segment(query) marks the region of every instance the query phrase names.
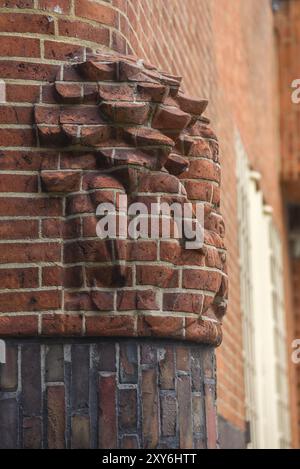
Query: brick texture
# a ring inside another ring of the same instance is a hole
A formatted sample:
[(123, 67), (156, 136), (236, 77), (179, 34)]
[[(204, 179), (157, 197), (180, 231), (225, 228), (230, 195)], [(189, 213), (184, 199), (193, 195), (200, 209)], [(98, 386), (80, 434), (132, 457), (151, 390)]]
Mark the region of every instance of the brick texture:
[[(237, 430), (244, 432), (245, 426), (245, 408), (243, 366), (242, 322), (240, 305), (237, 224), (236, 167), (234, 144), (234, 129), (239, 129), (253, 169), (262, 173), (262, 189), (266, 203), (273, 207), (276, 225), (281, 233), (285, 257), (287, 316), (291, 316), (292, 304), (288, 281), (287, 243), (284, 227), (284, 215), (279, 184), (279, 166), (282, 152), (288, 173), (298, 169), (289, 152), (290, 144), (288, 135), (280, 149), (277, 118), (279, 108), (274, 20), (269, 0), (236, 1), (218, 0), (167, 0), (113, 0), (105, 2), (98, 1), (48, 0), (9, 0), (1, 3), (1, 78), (5, 79), (7, 102), (1, 108), (1, 126), (0, 139), (2, 143), (0, 163), (1, 174), (9, 176), (20, 174), (23, 188), (26, 180), (30, 181), (24, 197), (20, 195), (18, 186), (0, 195), (0, 215), (6, 217), (0, 226), (1, 238), (5, 238), (6, 249), (0, 252), (4, 270), (13, 269), (16, 261), (21, 263), (21, 269), (26, 269), (24, 280), (18, 278), (19, 272), (5, 273), (5, 288), (24, 289), (55, 289), (53, 275), (49, 286), (49, 271), (40, 272), (44, 267), (61, 262), (60, 249), (56, 241), (63, 229), (60, 217), (64, 216), (59, 202), (53, 197), (46, 197), (47, 211), (51, 210), (50, 219), (46, 213), (40, 184), (37, 191), (29, 192), (41, 170), (71, 170), (98, 169), (96, 156), (78, 155), (76, 161), (67, 153), (35, 148), (35, 134), (32, 130), (34, 103), (54, 104), (53, 83), (60, 66), (67, 61), (85, 59), (92, 51), (103, 47), (123, 53), (133, 53), (158, 67), (184, 79), (184, 88), (188, 94), (210, 99), (208, 112), (220, 140), (220, 158), (222, 169), (221, 209), (226, 222), (226, 240), (228, 269), (230, 273), (228, 315), (223, 322), (223, 344), (218, 352), (218, 411)], [(55, 311), (51, 313), (26, 312), (21, 316), (0, 316), (1, 335), (36, 335), (44, 329), (46, 335), (64, 334), (81, 335), (86, 328), (80, 311), (63, 316)], [(217, 202), (221, 193), (210, 178), (206, 184), (189, 180), (185, 182), (191, 196)], [(191, 293), (175, 302), (166, 291), (163, 300), (173, 312), (182, 303), (188, 311), (200, 300)], [(85, 203), (84, 214), (91, 210), (86, 199), (69, 198), (68, 202), (76, 214)], [(285, 111), (290, 95), (290, 76), (280, 78), (285, 98), (281, 105)], [(204, 140), (192, 153), (196, 158), (199, 151), (206, 157), (216, 152), (216, 145), (212, 150)], [(280, 53), (284, 63), (290, 60), (291, 49), (296, 46), (286, 41)], [(172, 365), (168, 372), (161, 362), (160, 366), (164, 373), (161, 379), (167, 388), (173, 380)], [(29, 280), (27, 269), (35, 268), (39, 261), (39, 286), (35, 287), (34, 279)], [(41, 227), (32, 226), (14, 219), (25, 213), (30, 224), (43, 216)], [(161, 255), (169, 264), (176, 247), (172, 245), (172, 252), (161, 243)], [(104, 318), (90, 318), (90, 334), (95, 334)], [(283, 16), (283, 28), (297, 36), (297, 28), (287, 24), (290, 16)], [(122, 439), (123, 448), (137, 445), (136, 438), (127, 436)], [(174, 281), (165, 270), (161, 275), (166, 287)], [(113, 91), (105, 88), (100, 91), (105, 99), (109, 100)], [(145, 284), (149, 270), (139, 274), (139, 283)], [(88, 222), (82, 226), (86, 235), (94, 228)], [(97, 15), (90, 19), (91, 3), (97, 8)], [(298, 445), (297, 422), (294, 426), (294, 445)], [(284, 2), (297, 10), (299, 1)], [(153, 258), (152, 247), (148, 246), (149, 263)], [(16, 405), (12, 402), (8, 404), (12, 416)], [(197, 256), (197, 265), (202, 266), (203, 256)], [(140, 253), (134, 252), (131, 257), (136, 260)], [(42, 329), (39, 316), (45, 316)], [(119, 91), (114, 89), (113, 94), (117, 100)], [(125, 331), (119, 323), (116, 331)], [(12, 443), (12, 435), (7, 433), (7, 439)], [(6, 108), (18, 107), (13, 113)], [(191, 259), (185, 259), (186, 265), (190, 265)], [(197, 163), (193, 170), (200, 172)], [(155, 98), (162, 96), (158, 90)], [(106, 296), (105, 305), (111, 301)], [(211, 178), (217, 176), (208, 172)]]
[[(184, 449), (216, 447), (217, 443), (216, 429), (215, 388), (215, 364), (214, 351), (212, 347), (174, 342), (148, 341), (132, 340), (104, 340), (90, 341), (58, 339), (54, 341), (8, 340), (8, 365), (0, 365), (0, 448), (54, 449), (121, 448), (180, 448)], [(21, 374), (14, 373), (19, 366)]]

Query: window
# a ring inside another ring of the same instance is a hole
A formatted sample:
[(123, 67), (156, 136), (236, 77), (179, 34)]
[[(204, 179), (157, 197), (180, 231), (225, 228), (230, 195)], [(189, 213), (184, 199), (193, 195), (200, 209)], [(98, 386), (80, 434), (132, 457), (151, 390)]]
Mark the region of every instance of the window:
[(246, 153), (239, 135), (237, 134), (236, 141), (238, 192), (238, 208), (240, 263), (241, 305), (242, 310), (245, 372), (246, 416), (249, 423), (251, 440), (248, 448), (290, 448), (290, 425), (287, 371), (285, 310), (284, 304), (282, 253), (281, 241), (272, 219), (272, 209), (264, 204), (263, 195), (258, 186), (260, 175), (250, 170)]

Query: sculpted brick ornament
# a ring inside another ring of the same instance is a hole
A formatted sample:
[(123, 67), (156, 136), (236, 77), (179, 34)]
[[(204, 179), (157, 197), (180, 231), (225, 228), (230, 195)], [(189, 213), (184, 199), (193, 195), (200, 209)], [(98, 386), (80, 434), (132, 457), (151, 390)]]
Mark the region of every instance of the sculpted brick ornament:
[[(63, 296), (62, 313), (70, 319), (70, 329), (63, 330), (72, 335), (72, 320), (79, 316), (83, 318), (82, 334), (97, 336), (155, 336), (184, 339), (218, 345), (221, 340), (220, 322), (226, 310), (227, 294), (226, 256), (224, 248), (224, 223), (219, 211), (220, 193), (220, 171), (217, 139), (203, 113), (207, 105), (207, 100), (195, 100), (185, 95), (180, 89), (181, 79), (164, 73), (134, 57), (99, 54), (82, 63), (62, 66), (55, 83), (53, 97), (47, 103), (35, 105), (35, 118), (41, 146), (58, 148), (59, 156), (59, 169), (41, 171), (42, 190), (52, 197), (64, 197), (64, 219), (49, 219), (47, 225), (53, 236), (62, 238), (62, 278)], [(198, 249), (187, 249), (184, 240), (175, 236), (176, 224), (173, 216), (173, 231), (169, 238), (130, 239), (127, 235), (120, 239), (99, 239), (96, 230), (99, 217), (96, 212), (99, 204), (108, 202), (120, 214), (122, 210), (121, 195), (126, 195), (129, 203), (143, 203), (147, 206), (163, 202), (184, 204), (202, 202), (204, 206), (204, 245)]]

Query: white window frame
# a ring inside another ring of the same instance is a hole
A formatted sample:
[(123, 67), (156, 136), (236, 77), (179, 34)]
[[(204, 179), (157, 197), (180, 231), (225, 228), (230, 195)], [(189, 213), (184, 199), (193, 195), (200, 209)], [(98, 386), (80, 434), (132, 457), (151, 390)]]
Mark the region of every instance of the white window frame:
[(251, 441), (247, 447), (252, 448), (289, 448), (291, 444), (291, 428), (290, 424), (286, 346), (286, 321), (284, 303), (282, 253), (281, 241), (272, 219), (272, 209), (265, 205), (262, 192), (258, 187), (259, 173), (250, 170), (247, 155), (238, 132), (236, 138), (237, 171), (238, 189), (238, 214), (240, 257), (241, 303), (243, 326), (245, 391), (246, 397), (245, 403), (247, 419), (250, 423), (251, 433)]

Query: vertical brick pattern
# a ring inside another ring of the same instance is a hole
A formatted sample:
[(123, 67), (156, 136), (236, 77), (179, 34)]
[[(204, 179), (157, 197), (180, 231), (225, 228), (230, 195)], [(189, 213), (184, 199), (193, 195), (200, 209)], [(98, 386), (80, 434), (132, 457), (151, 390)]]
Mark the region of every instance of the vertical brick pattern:
[[(32, 343), (29, 339), (17, 342), (13, 340), (8, 343), (9, 363), (0, 367), (0, 448), (112, 448), (180, 448), (184, 449), (199, 448), (212, 448), (217, 446), (215, 398), (215, 366), (214, 351), (212, 347), (171, 342), (124, 340), (117, 341), (87, 342), (69, 341)], [(15, 381), (15, 369), (19, 369), (18, 377)], [(31, 374), (26, 371), (28, 367), (32, 370)]]

